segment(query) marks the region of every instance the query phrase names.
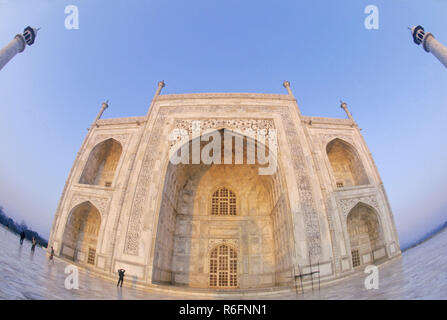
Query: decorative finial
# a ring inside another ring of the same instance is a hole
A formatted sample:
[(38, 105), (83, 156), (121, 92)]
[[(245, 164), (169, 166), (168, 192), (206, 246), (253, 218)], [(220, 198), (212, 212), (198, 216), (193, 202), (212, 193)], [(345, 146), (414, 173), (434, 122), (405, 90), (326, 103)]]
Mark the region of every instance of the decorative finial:
[(347, 103), (341, 100), (340, 101), (341, 105), (340, 106), (346, 113), (349, 119), (355, 123), (354, 119), (353, 119), (352, 115), (347, 107)]
[(155, 94), (155, 97), (159, 95), (160, 95), (162, 88), (166, 87), (165, 86), (165, 84), (164, 80), (158, 82), (158, 87)]
[(109, 100), (106, 100), (106, 101), (102, 103), (102, 108), (104, 109), (108, 108), (109, 104)]
[(109, 105), (109, 100), (105, 100), (107, 101), (103, 102), (100, 110), (97, 115), (97, 117), (96, 117), (94, 122), (92, 123), (98, 127), (97, 121), (100, 119), (103, 114), (106, 108), (107, 109)]
[(290, 86), (290, 82), (289, 81), (285, 81), (284, 80), (283, 85), (287, 90), (289, 95), (294, 98), (294, 96), (291, 90)]

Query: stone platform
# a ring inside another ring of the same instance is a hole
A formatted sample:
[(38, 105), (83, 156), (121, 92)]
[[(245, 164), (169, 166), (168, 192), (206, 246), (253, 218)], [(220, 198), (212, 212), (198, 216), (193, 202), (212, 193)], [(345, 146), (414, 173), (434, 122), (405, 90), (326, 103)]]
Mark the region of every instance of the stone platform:
[(219, 293), (213, 294), (205, 291), (192, 294), (183, 288), (175, 287), (160, 287), (153, 290), (140, 290), (135, 287), (131, 278), (125, 278), (125, 287), (119, 290), (114, 282), (96, 277), (88, 271), (81, 269), (79, 273), (79, 290), (65, 290), (64, 282), (67, 275), (63, 272), (68, 263), (57, 259), (53, 262), (48, 260), (43, 249), (37, 247), (35, 253), (31, 254), (31, 244), (27, 241), (20, 247), (18, 236), (0, 227), (0, 272), (3, 280), (0, 284), (0, 299), (138, 299), (294, 299), (447, 299), (447, 256), (444, 251), (447, 244), (447, 230), (424, 243), (403, 253), (401, 258), (385, 264), (379, 267), (379, 290), (365, 290), (364, 285), (365, 274), (358, 274), (334, 284), (322, 287), (320, 291), (305, 290), (304, 295), (296, 293), (291, 289), (268, 292), (251, 292), (247, 291), (242, 294)]

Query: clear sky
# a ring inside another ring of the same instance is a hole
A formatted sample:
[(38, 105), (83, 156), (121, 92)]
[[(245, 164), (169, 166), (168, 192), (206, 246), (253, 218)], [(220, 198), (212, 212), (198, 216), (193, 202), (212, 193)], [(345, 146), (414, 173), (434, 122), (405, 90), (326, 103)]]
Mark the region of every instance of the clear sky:
[[(447, 150), (446, 146), (447, 90), (447, 70), (433, 56), (414, 44), (407, 27), (420, 24), (447, 46), (447, 1), (441, 0), (263, 1), (215, 0), (191, 1), (13, 0), (0, 0), (0, 48), (5, 45), (27, 25), (41, 27), (35, 44), (16, 56), (0, 73), (0, 203), (11, 216), (48, 237), (56, 208), (65, 182), (78, 150), (103, 101), (109, 98), (111, 107), (104, 113), (105, 118), (145, 115), (159, 80), (164, 80), (167, 84), (162, 93), (236, 92), (286, 93), (281, 82), (289, 80), (303, 115), (344, 118), (345, 114), (339, 107), (339, 99), (345, 100), (359, 125), (374, 157), (389, 196), (401, 242), (408, 243), (447, 219)], [(372, 4), (379, 8), (379, 30), (369, 30), (364, 27), (365, 7)], [(65, 7), (72, 4), (79, 8), (79, 30), (65, 29)]]

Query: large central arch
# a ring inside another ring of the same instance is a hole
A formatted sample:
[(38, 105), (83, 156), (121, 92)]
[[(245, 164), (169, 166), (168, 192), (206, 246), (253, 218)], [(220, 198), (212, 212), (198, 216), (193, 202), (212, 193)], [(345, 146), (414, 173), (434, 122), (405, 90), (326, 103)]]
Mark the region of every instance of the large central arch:
[[(234, 275), (238, 284), (228, 281), (228, 288), (241, 288), (270, 287), (291, 281), (284, 274), (291, 275), (293, 249), (290, 244), (293, 237), (290, 219), (290, 210), (279, 163), (273, 175), (259, 175), (259, 168), (266, 167), (256, 161), (252, 164), (245, 158), (242, 164), (235, 164), (235, 144), (232, 148), (233, 164), (203, 164), (168, 164), (166, 170), (155, 241), (152, 281), (156, 283), (205, 288), (216, 287), (210, 283), (213, 271), (210, 257), (215, 247), (230, 246), (237, 257)], [(255, 146), (255, 140), (244, 136), (244, 155)], [(216, 193), (221, 204), (217, 210), (228, 214), (213, 214), (213, 200), (215, 205)], [(200, 141), (200, 137), (188, 142), (190, 149), (195, 141)], [(207, 143), (200, 142), (202, 151)], [(266, 146), (262, 145), (266, 149), (266, 153), (270, 152)]]

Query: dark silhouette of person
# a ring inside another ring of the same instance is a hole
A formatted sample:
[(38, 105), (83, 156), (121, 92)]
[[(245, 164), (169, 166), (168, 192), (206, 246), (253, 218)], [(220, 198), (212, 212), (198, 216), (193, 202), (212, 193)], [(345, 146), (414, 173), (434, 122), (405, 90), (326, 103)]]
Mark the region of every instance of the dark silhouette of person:
[(118, 269), (119, 281), (118, 279), (117, 288), (120, 284), (120, 287), (122, 287), (124, 276), (125, 270), (123, 269)]
[(49, 260), (53, 260), (54, 255), (54, 251), (53, 246), (51, 246), (51, 250)]
[(34, 237), (32, 237), (32, 244), (31, 251), (34, 252), (35, 251), (35, 247), (37, 243)]
[(26, 236), (23, 230), (20, 234), (20, 245), (23, 245), (23, 242)]

